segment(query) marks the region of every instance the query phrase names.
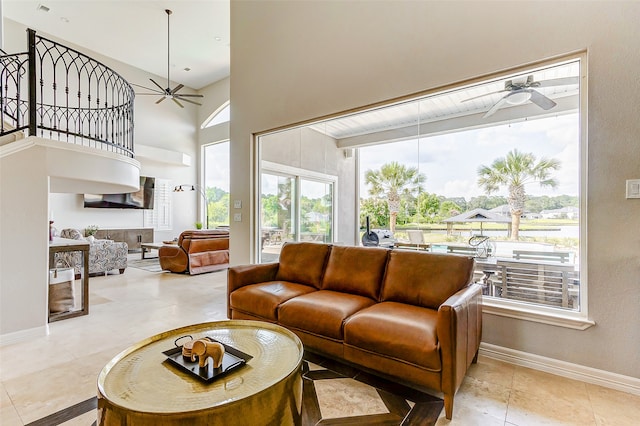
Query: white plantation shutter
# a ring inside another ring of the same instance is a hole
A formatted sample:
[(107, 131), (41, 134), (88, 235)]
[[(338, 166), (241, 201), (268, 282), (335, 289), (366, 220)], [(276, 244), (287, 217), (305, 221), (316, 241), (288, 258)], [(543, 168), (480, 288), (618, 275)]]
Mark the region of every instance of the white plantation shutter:
[(172, 188), (170, 180), (156, 178), (155, 181), (154, 202), (154, 206), (153, 210), (144, 210), (144, 227), (152, 227), (158, 231), (163, 231), (172, 230), (172, 219), (171, 196)]

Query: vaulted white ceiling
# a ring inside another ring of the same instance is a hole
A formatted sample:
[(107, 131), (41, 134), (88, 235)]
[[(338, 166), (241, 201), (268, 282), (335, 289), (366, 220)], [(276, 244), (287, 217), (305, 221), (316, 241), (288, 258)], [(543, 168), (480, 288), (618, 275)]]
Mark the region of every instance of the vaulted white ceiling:
[[(167, 74), (167, 16), (165, 9), (173, 10), (170, 19), (170, 70), (171, 80), (197, 90), (228, 76), (230, 71), (230, 11), (229, 0), (183, 0), (177, 1), (133, 0), (114, 0), (110, 1), (94, 0), (1, 0), (4, 17), (13, 20), (36, 30), (67, 41), (165, 78)], [(41, 5), (49, 9), (45, 12)]]

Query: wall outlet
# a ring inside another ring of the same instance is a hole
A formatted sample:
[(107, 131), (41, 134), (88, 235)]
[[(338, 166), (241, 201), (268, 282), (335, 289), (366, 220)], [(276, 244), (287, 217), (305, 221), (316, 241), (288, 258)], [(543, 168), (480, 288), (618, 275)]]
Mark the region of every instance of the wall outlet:
[(626, 180), (626, 197), (627, 199), (636, 198), (640, 198), (640, 179), (633, 179), (631, 180)]
[(234, 200), (233, 208), (238, 209), (242, 208), (242, 201), (240, 200)]
[(237, 222), (241, 222), (242, 220), (242, 214), (240, 213), (234, 213), (233, 218), (234, 221)]

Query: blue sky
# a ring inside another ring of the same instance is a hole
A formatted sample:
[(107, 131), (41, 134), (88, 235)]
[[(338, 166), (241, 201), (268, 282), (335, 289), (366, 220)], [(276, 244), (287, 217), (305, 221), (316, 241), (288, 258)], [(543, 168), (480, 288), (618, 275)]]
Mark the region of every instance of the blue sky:
[(206, 178), (205, 187), (215, 187), (220, 188), (227, 192), (230, 190), (230, 164), (229, 141), (217, 144), (207, 146), (207, 152), (205, 168)]
[[(503, 157), (514, 148), (520, 151), (533, 153), (538, 159), (542, 157), (555, 158), (561, 162), (561, 168), (553, 174), (560, 184), (556, 189), (542, 188), (537, 184), (531, 184), (526, 187), (527, 195), (579, 195), (579, 120), (578, 113), (466, 131), (419, 139), (394, 143), (362, 148), (360, 150), (360, 161), (361, 179), (360, 190), (362, 198), (370, 196), (363, 177), (367, 169), (378, 169), (385, 163), (396, 161), (412, 167), (418, 167), (420, 172), (426, 176), (424, 191), (448, 197), (464, 197), (468, 200), (475, 196), (486, 195), (477, 185), (477, 170), (480, 165), (491, 165), (496, 158)], [(507, 188), (502, 188), (495, 195), (507, 195)]]

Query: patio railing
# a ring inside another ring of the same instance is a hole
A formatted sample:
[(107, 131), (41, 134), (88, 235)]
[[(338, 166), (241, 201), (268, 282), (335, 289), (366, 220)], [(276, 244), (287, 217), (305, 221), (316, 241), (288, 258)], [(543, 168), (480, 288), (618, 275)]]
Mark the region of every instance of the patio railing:
[(58, 43), (36, 35), (34, 30), (28, 29), (28, 52), (0, 55), (0, 136), (26, 130), (31, 135), (93, 147), (134, 157), (133, 137), (133, 117), (134, 91), (126, 80), (107, 66), (75, 50)]
[(572, 264), (530, 260), (520, 260), (504, 258), (491, 259), (476, 259), (476, 277), (482, 276), (476, 281), (483, 285), (483, 294), (489, 296), (572, 310), (579, 310), (579, 273)]

